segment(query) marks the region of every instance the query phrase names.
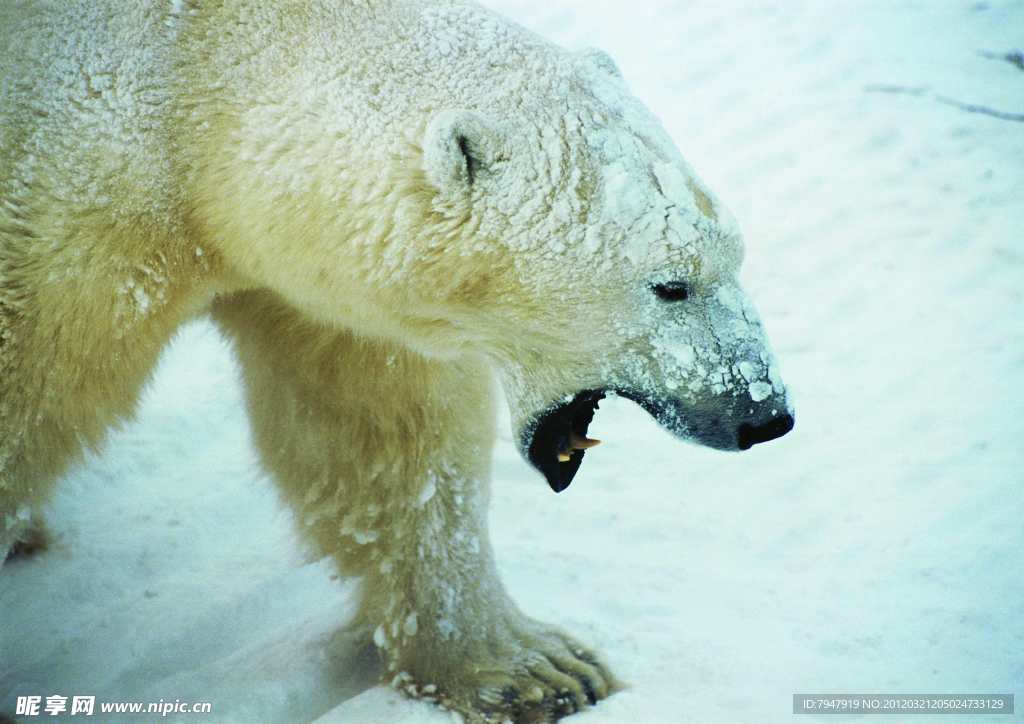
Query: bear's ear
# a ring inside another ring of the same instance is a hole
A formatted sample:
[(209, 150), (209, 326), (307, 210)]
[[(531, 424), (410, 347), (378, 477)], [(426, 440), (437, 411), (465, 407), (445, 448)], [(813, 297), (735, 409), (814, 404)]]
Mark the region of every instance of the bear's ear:
[(489, 120), (477, 113), (465, 110), (447, 110), (439, 113), (431, 120), (426, 129), (423, 141), (424, 169), (429, 181), (441, 191), (454, 192), (471, 188), (481, 173), (489, 170), (500, 156), (501, 136), (495, 125)]
[(622, 79), (623, 75), (613, 58), (605, 51), (595, 47), (590, 47), (579, 52), (582, 59), (594, 65), (615, 77)]

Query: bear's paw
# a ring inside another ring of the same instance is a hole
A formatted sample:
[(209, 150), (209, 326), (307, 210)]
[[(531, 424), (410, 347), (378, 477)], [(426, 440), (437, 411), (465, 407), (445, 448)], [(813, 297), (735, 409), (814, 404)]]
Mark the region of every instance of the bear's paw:
[(459, 652), (454, 660), (446, 663), (441, 681), (426, 683), (431, 677), (418, 675), (415, 666), (403, 669), (391, 680), (391, 685), (407, 696), (432, 702), (461, 715), (468, 724), (536, 724), (555, 721), (580, 711), (606, 697), (620, 688), (620, 684), (595, 654), (559, 629), (517, 615), (493, 632), (486, 640), (449, 648)]

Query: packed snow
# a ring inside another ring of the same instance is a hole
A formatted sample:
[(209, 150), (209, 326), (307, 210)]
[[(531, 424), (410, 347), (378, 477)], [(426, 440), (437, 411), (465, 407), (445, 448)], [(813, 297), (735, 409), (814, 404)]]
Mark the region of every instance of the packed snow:
[[(633, 90), (656, 114), (705, 183), (734, 212), (746, 235), (743, 283), (759, 308), (795, 403), (797, 428), (787, 437), (736, 455), (680, 444), (626, 400), (606, 400), (589, 432), (606, 443), (591, 452), (571, 488), (557, 497), (516, 452), (507, 422), (496, 455), (490, 529), (504, 582), (526, 613), (564, 627), (599, 650), (630, 687), (571, 720), (585, 722), (784, 722), (816, 719), (791, 715), (793, 693), (1024, 693), (1024, 451), (1024, 291), (1024, 194), (1024, 124), (964, 107), (1024, 113), (1024, 71), (1002, 56), (1020, 47), (1024, 4), (1008, 0), (868, 3), (495, 0), (488, 5), (565, 46), (608, 49)], [(13, 713), (17, 695), (94, 695), (105, 701), (210, 701), (214, 714), (180, 719), (238, 722), (448, 722), (450, 717), (374, 684), (374, 658), (338, 632), (354, 610), (358, 587), (300, 548), (291, 521), (257, 462), (247, 428), (237, 368), (224, 341), (207, 321), (185, 327), (165, 355), (136, 418), (67, 478), (49, 512), (52, 550), (0, 570), (0, 713)], [(1024, 721), (1021, 714), (955, 721)], [(754, 381), (750, 394), (771, 393), (764, 381)]]

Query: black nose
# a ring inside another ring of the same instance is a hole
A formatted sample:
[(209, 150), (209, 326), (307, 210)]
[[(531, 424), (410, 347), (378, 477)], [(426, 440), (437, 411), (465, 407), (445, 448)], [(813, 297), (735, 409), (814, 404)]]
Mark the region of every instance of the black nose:
[(776, 439), (786, 434), (793, 429), (795, 422), (793, 417), (788, 414), (783, 414), (763, 424), (754, 425), (747, 423), (741, 424), (737, 430), (737, 444), (740, 450), (746, 450), (754, 445)]

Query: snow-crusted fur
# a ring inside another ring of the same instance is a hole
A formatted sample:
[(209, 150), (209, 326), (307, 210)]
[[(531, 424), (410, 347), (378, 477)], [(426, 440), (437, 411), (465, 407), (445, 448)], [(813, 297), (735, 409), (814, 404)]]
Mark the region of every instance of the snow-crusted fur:
[[(366, 578), (360, 624), (384, 654), (390, 678), (407, 693), (443, 703), (474, 720), (551, 720), (610, 694), (616, 681), (597, 657), (560, 631), (522, 616), (506, 595), (495, 572), (485, 524), (493, 427), (493, 377), (501, 377), (517, 430), (526, 431), (540, 412), (583, 389), (629, 389), (648, 400), (670, 395), (681, 402), (658, 419), (678, 434), (725, 448), (720, 432), (760, 410), (788, 411), (787, 400), (755, 313), (735, 280), (742, 253), (739, 233), (725, 210), (686, 165), (658, 123), (629, 93), (613, 62), (601, 52), (568, 53), (472, 3), (403, 1), (151, 2), (83, 0), (52, 5), (17, 2), (0, 5), (0, 471), (0, 554), (25, 534), (56, 482), (86, 447), (98, 447), (107, 428), (128, 416), (162, 348), (183, 320), (210, 310), (236, 345), (244, 372), (255, 439), (303, 533), (344, 572)], [(687, 283), (689, 300), (670, 304), (651, 292), (656, 284)]]

